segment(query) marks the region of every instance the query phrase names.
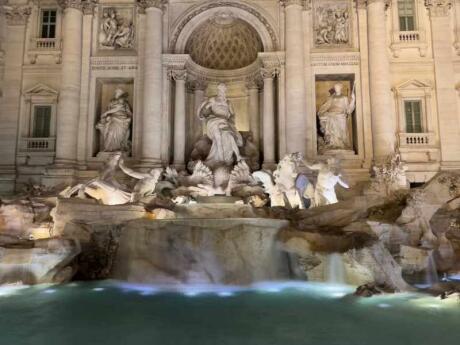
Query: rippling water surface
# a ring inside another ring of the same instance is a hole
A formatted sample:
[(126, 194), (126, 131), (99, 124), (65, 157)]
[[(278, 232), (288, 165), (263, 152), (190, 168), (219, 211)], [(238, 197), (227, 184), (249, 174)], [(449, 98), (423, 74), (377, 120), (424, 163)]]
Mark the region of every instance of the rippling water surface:
[(130, 344), (181, 345), (185, 344), (212, 345), (290, 345), (302, 344), (323, 345), (456, 345), (460, 344), (460, 302), (456, 300), (443, 301), (422, 295), (408, 294), (362, 299), (346, 295), (354, 290), (349, 287), (320, 284), (294, 283), (269, 283), (256, 285), (249, 289), (222, 287), (190, 286), (180, 288), (175, 291), (165, 291), (158, 287), (140, 286), (114, 282), (103, 282), (95, 284), (75, 283), (59, 287), (47, 286), (25, 288), (13, 287), (0, 287), (0, 345), (47, 345), (88, 344), (107, 345)]

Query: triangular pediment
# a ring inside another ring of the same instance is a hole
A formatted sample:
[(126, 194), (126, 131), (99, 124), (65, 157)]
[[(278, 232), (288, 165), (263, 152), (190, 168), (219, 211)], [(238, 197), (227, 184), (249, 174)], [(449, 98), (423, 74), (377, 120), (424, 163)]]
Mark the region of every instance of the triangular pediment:
[(397, 85), (395, 89), (400, 90), (414, 89), (418, 89), (423, 88), (421, 89), (431, 88), (431, 85), (415, 79), (413, 79), (406, 81), (398, 86)]
[(40, 83), (39, 83), (27, 90), (25, 90), (24, 95), (29, 96), (50, 96), (55, 97), (58, 95), (58, 91), (44, 84)]

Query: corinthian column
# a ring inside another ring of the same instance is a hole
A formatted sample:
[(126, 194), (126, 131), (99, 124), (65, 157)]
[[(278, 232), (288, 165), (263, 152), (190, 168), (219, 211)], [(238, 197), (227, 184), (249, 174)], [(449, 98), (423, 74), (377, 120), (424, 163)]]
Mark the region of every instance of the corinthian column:
[(253, 141), (257, 148), (261, 147), (260, 146), (260, 132), (259, 127), (260, 129), (259, 112), (259, 86), (257, 81), (255, 78), (251, 78), (247, 81), (248, 97), (248, 113), (250, 121), (250, 130), (252, 133)]
[(20, 110), (20, 106), (23, 70), (24, 44), (26, 33), (26, 29), (31, 9), (27, 6), (7, 6), (3, 7), (4, 3), (0, 2), (0, 24), (4, 25), (0, 30), (6, 29), (4, 36), (0, 36), (0, 40), (4, 39), (0, 44), (0, 84), (3, 95), (0, 99), (0, 192), (13, 192), (15, 187), (16, 171), (16, 147), (18, 132), (18, 121)]
[(78, 125), (79, 121), (80, 107), (81, 74), (82, 44), (82, 21), (83, 15), (82, 10), (84, 2), (80, 0), (60, 0), (59, 2), (64, 11), (64, 16), (62, 26), (63, 43), (62, 52), (62, 60), (61, 81), (59, 101), (57, 108), (56, 155), (55, 164), (59, 166), (71, 166), (75, 164), (77, 159)]
[(388, 53), (387, 36), (385, 16), (386, 7), (389, 5), (389, 0), (367, 0), (368, 19), (367, 23), (368, 27), (369, 61), (371, 114), (372, 120), (372, 129), (374, 156), (374, 160), (380, 160), (394, 152), (396, 144), (396, 117), (392, 101), (390, 74), (390, 66)]
[(306, 122), (307, 120), (306, 107), (305, 68), (304, 61), (304, 42), (302, 13), (303, 9), (302, 0), (281, 0), (285, 7), (285, 41), (286, 59), (285, 64), (286, 86), (286, 133), (287, 139), (286, 148), (288, 152), (300, 152), (305, 154), (307, 145), (306, 140)]
[(450, 16), (452, 15), (452, 1), (428, 0), (426, 2), (430, 13), (432, 37), (433, 51), (435, 70), (437, 100), (441, 150), (442, 168), (447, 169), (460, 168), (460, 121), (458, 111), (457, 96), (455, 89), (456, 80), (452, 50), (453, 34), (454, 30)]
[(145, 15), (144, 70), (143, 103), (142, 129), (141, 132), (142, 137), (141, 152), (141, 164), (150, 167), (161, 165), (162, 109), (163, 83), (162, 55), (163, 35), (163, 14), (162, 7), (168, 1), (162, 0), (138, 0), (138, 5), (145, 9)]
[(175, 97), (174, 120), (174, 165), (177, 169), (181, 170), (185, 169), (185, 154), (186, 132), (186, 120), (185, 111), (186, 113), (185, 102), (186, 92), (185, 85), (187, 77), (187, 74), (185, 70), (175, 70), (171, 72), (171, 76), (175, 83)]
[(263, 167), (267, 169), (272, 169), (276, 166), (275, 157), (275, 124), (274, 101), (273, 82), (276, 75), (276, 69), (272, 68), (265, 68), (261, 70), (264, 85), (263, 98)]

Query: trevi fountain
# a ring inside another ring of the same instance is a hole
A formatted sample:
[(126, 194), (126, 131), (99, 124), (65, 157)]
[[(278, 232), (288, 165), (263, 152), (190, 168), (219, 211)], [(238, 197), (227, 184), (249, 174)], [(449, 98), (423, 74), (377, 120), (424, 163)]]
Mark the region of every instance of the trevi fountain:
[(230, 0), (226, 1), (178, 0), (33, 0), (0, 1), (0, 344), (140, 344), (259, 345), (458, 344), (460, 315), (460, 82), (460, 0)]

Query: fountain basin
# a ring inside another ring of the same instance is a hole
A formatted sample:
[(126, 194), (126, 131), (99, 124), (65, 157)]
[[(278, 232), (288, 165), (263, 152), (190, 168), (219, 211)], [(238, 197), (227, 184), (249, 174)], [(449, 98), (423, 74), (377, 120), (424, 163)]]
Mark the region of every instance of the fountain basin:
[(237, 285), (245, 285), (260, 281), (285, 279), (289, 278), (287, 258), (276, 246), (276, 236), (279, 230), (288, 225), (287, 221), (281, 220), (249, 218), (245, 219), (179, 219), (150, 221), (146, 220), (137, 220), (124, 223), (121, 227), (118, 248), (109, 277), (130, 282), (143, 283), (169, 284), (202, 283)]

